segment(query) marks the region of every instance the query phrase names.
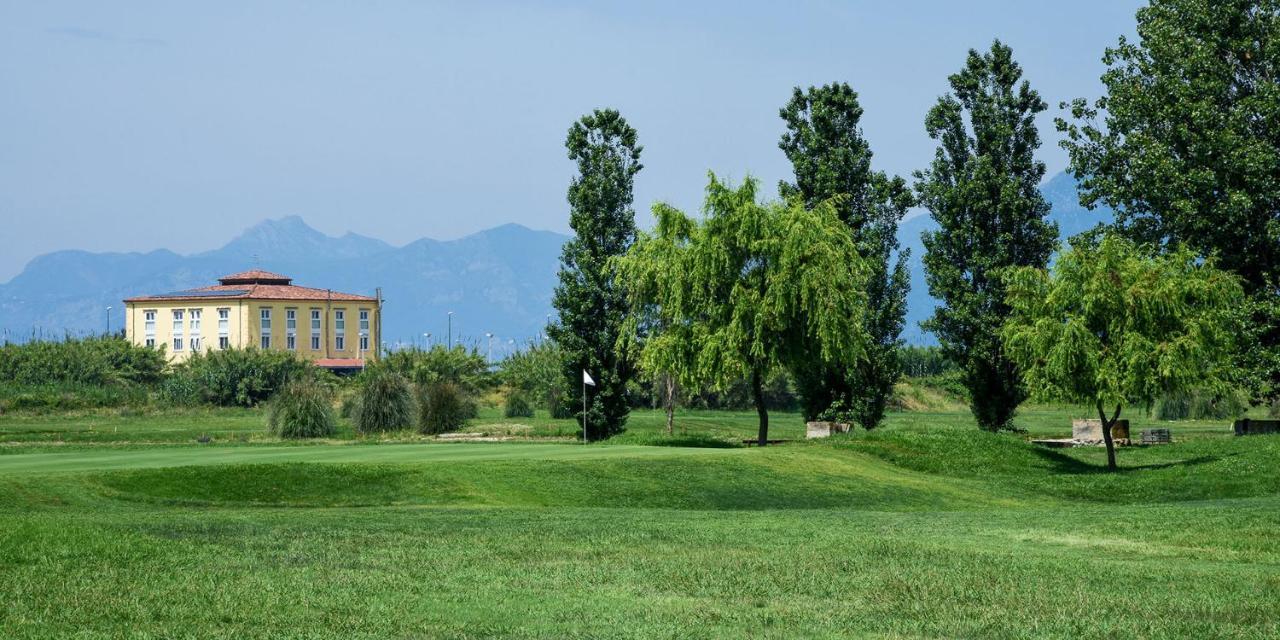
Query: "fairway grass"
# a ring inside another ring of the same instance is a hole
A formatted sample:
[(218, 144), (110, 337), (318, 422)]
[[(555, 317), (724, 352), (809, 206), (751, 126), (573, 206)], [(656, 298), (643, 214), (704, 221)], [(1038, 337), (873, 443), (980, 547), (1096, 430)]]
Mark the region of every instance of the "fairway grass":
[[(1280, 636), (1280, 437), (1231, 438), (1211, 425), (1171, 446), (1121, 449), (1121, 473), (1105, 473), (1100, 450), (1042, 450), (1018, 436), (963, 429), (948, 415), (898, 414), (888, 429), (764, 449), (550, 443), (400, 444), (372, 443), (19, 447), (0, 459), (0, 638), (161, 638), (648, 638), (831, 637), (1268, 638)], [(713, 431), (735, 435), (743, 420), (731, 414)], [(654, 437), (638, 424), (631, 440)]]

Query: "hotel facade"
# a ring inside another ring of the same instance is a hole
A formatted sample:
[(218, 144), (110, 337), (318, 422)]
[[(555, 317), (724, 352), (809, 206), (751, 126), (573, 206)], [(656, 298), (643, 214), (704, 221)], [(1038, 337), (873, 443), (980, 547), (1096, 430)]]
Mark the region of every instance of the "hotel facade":
[(338, 370), (360, 368), (380, 355), (381, 298), (293, 285), (291, 277), (259, 270), (253, 270), (221, 277), (217, 285), (154, 295), (137, 296), (125, 300), (125, 336), (136, 345), (166, 350), (172, 362), (180, 362), (197, 353), (238, 348), (290, 351), (323, 367)]

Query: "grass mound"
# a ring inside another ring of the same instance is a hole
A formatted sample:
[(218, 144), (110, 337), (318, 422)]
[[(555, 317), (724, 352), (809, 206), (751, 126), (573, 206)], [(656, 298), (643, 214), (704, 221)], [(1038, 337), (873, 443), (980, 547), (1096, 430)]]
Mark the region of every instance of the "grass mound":
[(575, 460), (491, 460), (405, 465), (347, 464), (270, 464), (161, 468), (97, 474), (93, 482), (107, 489), (107, 495), (133, 500), (183, 504), (303, 506), (319, 507), (411, 504), (531, 507), (580, 507), (742, 510), (845, 508), (898, 511), (905, 510), (974, 508), (1004, 502), (953, 479), (941, 484), (864, 456), (821, 449), (794, 451), (778, 450), (755, 456), (743, 450), (693, 456), (673, 454)]

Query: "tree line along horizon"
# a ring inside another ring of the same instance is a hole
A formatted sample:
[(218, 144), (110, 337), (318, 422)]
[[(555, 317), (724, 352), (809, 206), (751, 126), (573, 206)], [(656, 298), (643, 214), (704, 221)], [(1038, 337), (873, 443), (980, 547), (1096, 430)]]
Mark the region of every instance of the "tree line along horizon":
[(1069, 115), (1055, 120), (1085, 207), (1104, 204), (1116, 210), (1115, 222), (1072, 238), (1050, 270), (1058, 235), (1038, 187), (1045, 174), (1035, 117), (1049, 107), (1025, 79), (1010, 47), (996, 40), (987, 51), (972, 50), (924, 120), (925, 130), (938, 144), (933, 158), (908, 181), (874, 169), (856, 91), (843, 81), (794, 91), (779, 113), (787, 128), (778, 145), (794, 168), (777, 201), (760, 201), (758, 180), (748, 177), (735, 187), (711, 173), (700, 219), (658, 202), (652, 232), (636, 229), (633, 207), (633, 178), (643, 168), (638, 134), (615, 109), (596, 110), (571, 125), (565, 145), (578, 170), (567, 191), (573, 237), (565, 244), (553, 303), (559, 315), (547, 333), (563, 350), (562, 375), (571, 389), (588, 370), (597, 384), (573, 413), (590, 440), (621, 432), (628, 412), (625, 385), (639, 375), (664, 390), (669, 414), (678, 388), (748, 381), (759, 416), (759, 444), (767, 443), (768, 416), (763, 397), (764, 380), (779, 368), (792, 375), (806, 419), (829, 419), (876, 427), (902, 369), (898, 356), (905, 313), (907, 251), (897, 247), (896, 228), (911, 205), (928, 209), (939, 229), (923, 234), (927, 286), (940, 305), (923, 326), (937, 336), (945, 357), (959, 369), (977, 425), (990, 431), (1009, 428), (1018, 406), (1031, 396), (1066, 399), (1095, 406), (1103, 423), (1114, 423), (1123, 406), (1192, 387), (1216, 394), (1243, 388), (1257, 402), (1280, 394), (1280, 50), (1280, 4), (1273, 1), (1156, 0), (1136, 12), (1138, 41), (1123, 38), (1104, 52), (1103, 97), (1062, 103)]

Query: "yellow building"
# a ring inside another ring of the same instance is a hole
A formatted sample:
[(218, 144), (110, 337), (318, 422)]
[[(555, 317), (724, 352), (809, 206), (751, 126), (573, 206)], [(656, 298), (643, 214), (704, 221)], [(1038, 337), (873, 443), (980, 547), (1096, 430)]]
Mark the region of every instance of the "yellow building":
[(381, 309), (380, 298), (293, 285), (290, 277), (259, 270), (252, 270), (220, 278), (217, 285), (156, 295), (132, 297), (124, 301), (126, 337), (135, 344), (167, 350), (171, 361), (185, 361), (192, 353), (246, 347), (291, 351), (329, 369), (354, 369), (379, 356)]

